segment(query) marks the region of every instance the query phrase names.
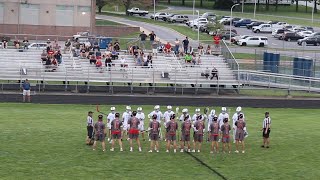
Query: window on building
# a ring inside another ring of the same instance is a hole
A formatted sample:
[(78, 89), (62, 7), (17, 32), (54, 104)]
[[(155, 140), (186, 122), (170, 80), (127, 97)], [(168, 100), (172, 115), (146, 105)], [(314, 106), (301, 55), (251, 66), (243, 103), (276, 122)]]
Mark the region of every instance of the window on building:
[(59, 26), (73, 26), (74, 24), (74, 6), (70, 6), (58, 5), (56, 7), (56, 25)]
[(20, 7), (20, 24), (37, 25), (39, 25), (39, 21), (40, 5), (32, 4), (21, 4)]
[(91, 12), (91, 7), (85, 6), (78, 6), (77, 11), (78, 16), (77, 20), (77, 24), (76, 24), (77, 26), (88, 27), (90, 26)]

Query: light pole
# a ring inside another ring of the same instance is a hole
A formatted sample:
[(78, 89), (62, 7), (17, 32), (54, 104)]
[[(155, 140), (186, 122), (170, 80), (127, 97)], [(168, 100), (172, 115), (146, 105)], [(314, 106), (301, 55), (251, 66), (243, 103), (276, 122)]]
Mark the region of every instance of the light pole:
[(155, 6), (156, 1), (155, 0), (153, 1), (154, 7), (154, 17), (153, 18), (155, 22), (156, 18), (155, 20), (156, 7), (156, 4)]
[(232, 11), (234, 7), (240, 5), (238, 4), (234, 4), (231, 8), (230, 12), (231, 10), (230, 23), (229, 36), (230, 40), (229, 38), (230, 42), (231, 45), (231, 34), (232, 30), (231, 32), (232, 22)]
[[(200, 34), (200, 30), (198, 29), (200, 29), (199, 22), (198, 20), (198, 25), (197, 27), (198, 27), (197, 31), (199, 32), (197, 32), (198, 34), (197, 38), (198, 36), (198, 47), (200, 45), (199, 34)], [(196, 11), (198, 15), (198, 19), (199, 19), (200, 14), (198, 13), (200, 13), (198, 9), (197, 11)]]
[(315, 4), (315, 0), (313, 1), (312, 12), (312, 25), (314, 22), (314, 12)]
[(257, 0), (255, 0), (254, 5), (254, 19), (256, 15), (256, 5), (257, 1), (256, 3)]
[(193, 0), (193, 21), (195, 18), (194, 19), (195, 6), (195, 0)]
[(244, 13), (244, 0), (242, 0), (242, 13)]

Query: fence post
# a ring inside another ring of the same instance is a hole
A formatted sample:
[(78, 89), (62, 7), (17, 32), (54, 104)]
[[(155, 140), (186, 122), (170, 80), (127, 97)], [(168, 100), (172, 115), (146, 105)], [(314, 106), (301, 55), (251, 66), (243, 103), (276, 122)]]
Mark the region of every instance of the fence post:
[(176, 66), (174, 71), (175, 77), (175, 83), (174, 90), (174, 94), (176, 94), (176, 93), (177, 87), (176, 89), (177, 83), (176, 85), (177, 77), (177, 70)]

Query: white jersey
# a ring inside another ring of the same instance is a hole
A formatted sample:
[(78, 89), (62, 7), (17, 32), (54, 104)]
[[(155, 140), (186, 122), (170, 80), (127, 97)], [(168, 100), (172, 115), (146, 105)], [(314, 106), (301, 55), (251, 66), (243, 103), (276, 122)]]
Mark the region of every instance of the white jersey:
[(131, 117), (131, 111), (127, 112), (128, 111), (124, 112), (122, 116), (123, 122), (123, 129), (126, 130), (128, 129), (128, 121)]
[(87, 126), (94, 126), (94, 122), (92, 117), (90, 116), (88, 116), (87, 119)]
[(115, 118), (115, 112), (110, 112), (107, 117), (108, 123), (107, 121), (107, 126), (110, 130), (111, 128), (111, 124), (112, 122)]
[(197, 117), (201, 115), (202, 116), (201, 120), (204, 120), (205, 116), (204, 118), (204, 115), (198, 114), (200, 115), (195, 114), (193, 115), (191, 120), (194, 122), (198, 121), (197, 120)]
[(209, 114), (207, 119), (208, 119), (207, 127), (209, 128), (207, 128), (209, 132), (210, 129), (210, 126), (213, 121), (213, 119), (215, 115), (216, 114)]
[(153, 115), (156, 114), (157, 116), (157, 121), (160, 122), (161, 122), (161, 120), (163, 116), (161, 111), (152, 111), (149, 115), (149, 116), (151, 119)]
[(228, 113), (223, 113), (225, 114), (221, 113), (220, 113), (218, 117), (218, 122), (220, 126), (221, 127), (223, 123), (223, 119), (225, 118), (229, 118), (229, 117)]
[(169, 111), (166, 111), (163, 115), (165, 122), (166, 123), (170, 121), (170, 117), (173, 113), (174, 115), (174, 112), (170, 110), (171, 111), (167, 110)]
[[(179, 119), (181, 121), (185, 121), (185, 117), (190, 114), (183, 115), (185, 114), (182, 114)], [(190, 118), (190, 115), (188, 120), (192, 120)]]
[(140, 121), (139, 127), (138, 127), (140, 131), (144, 131), (144, 124), (145, 114), (142, 112), (139, 113), (139, 111), (136, 115), (136, 119), (137, 117)]

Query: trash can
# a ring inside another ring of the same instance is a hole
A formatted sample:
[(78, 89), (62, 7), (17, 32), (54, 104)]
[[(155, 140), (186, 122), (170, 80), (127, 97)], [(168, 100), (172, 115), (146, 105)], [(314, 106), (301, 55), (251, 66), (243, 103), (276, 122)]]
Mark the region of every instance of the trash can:
[(112, 43), (112, 38), (100, 38), (99, 41), (99, 45), (100, 49), (104, 49), (108, 48), (108, 45), (111, 41)]

